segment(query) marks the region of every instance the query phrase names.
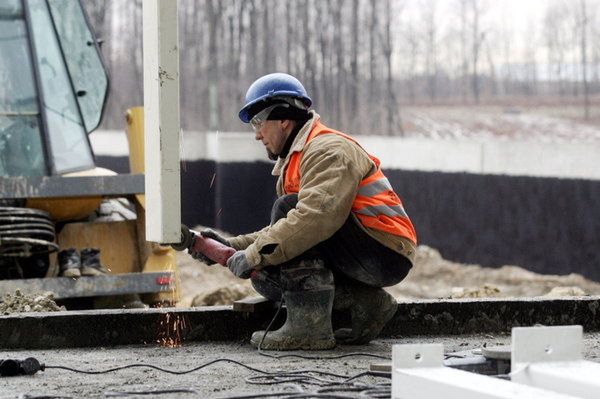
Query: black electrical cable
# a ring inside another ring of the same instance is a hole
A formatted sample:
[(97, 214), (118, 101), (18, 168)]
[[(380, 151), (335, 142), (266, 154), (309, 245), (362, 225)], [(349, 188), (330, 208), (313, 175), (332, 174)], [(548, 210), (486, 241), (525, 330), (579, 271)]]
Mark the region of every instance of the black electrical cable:
[(72, 399), (74, 398), (70, 396), (66, 396), (46, 395), (32, 395), (24, 394), (26, 395), (21, 395), (20, 394), (19, 399)]
[[(355, 392), (376, 391), (389, 392), (388, 384), (373, 384), (347, 385), (354, 380), (366, 376), (370, 376), (390, 378), (390, 374), (375, 372), (364, 372), (351, 376), (333, 373), (325, 371), (307, 369), (292, 371), (284, 371), (268, 372), (231, 359), (220, 358), (191, 369), (180, 371), (172, 370), (145, 363), (131, 364), (104, 370), (84, 370), (58, 365), (46, 365), (45, 369), (60, 369), (82, 374), (95, 375), (109, 373), (131, 368), (144, 367), (171, 374), (178, 375), (187, 374), (217, 363), (224, 362), (232, 363), (264, 375), (248, 377), (246, 381), (251, 384), (269, 385), (280, 384), (288, 384), (296, 382), (309, 385), (315, 385), (323, 387), (327, 391), (307, 392), (282, 392), (230, 397), (223, 399), (262, 398), (276, 397), (295, 398), (321, 397), (326, 398), (348, 398), (348, 396), (335, 395), (329, 392), (350, 391)], [(173, 389), (171, 390), (131, 391), (107, 391), (105, 396), (148, 395), (152, 394), (183, 393), (198, 393), (192, 389)], [(316, 377), (323, 376), (343, 379), (339, 381)], [(261, 377), (265, 381), (260, 381)]]
[(323, 393), (306, 392), (300, 393), (292, 394), (285, 392), (275, 392), (273, 393), (269, 393), (252, 395), (232, 396), (220, 399), (248, 399), (269, 398), (278, 397), (288, 399), (311, 398), (318, 398), (341, 399), (350, 399), (356, 396), (343, 396), (331, 394)]
[[(322, 398), (345, 399), (357, 396), (340, 395), (339, 392), (358, 392), (359, 397), (388, 398), (391, 392), (390, 383), (368, 384), (351, 382), (357, 379), (366, 376), (385, 378), (391, 378), (391, 374), (387, 373), (367, 371), (351, 376), (343, 375), (324, 371), (307, 369), (292, 371), (284, 371), (268, 372), (231, 359), (219, 358), (191, 369), (180, 371), (172, 370), (149, 364), (143, 363), (131, 364), (103, 370), (87, 371), (59, 365), (46, 365), (45, 369), (60, 369), (82, 374), (96, 375), (119, 371), (124, 369), (144, 367), (171, 374), (178, 375), (188, 374), (217, 363), (224, 362), (235, 364), (263, 375), (247, 377), (245, 381), (250, 384), (266, 385), (285, 384), (299, 386), (294, 383), (321, 386), (316, 392), (276, 392), (260, 394), (237, 396), (232, 396), (222, 399), (246, 399), (279, 397), (286, 398)], [(390, 357), (370, 353), (356, 352), (330, 356), (312, 356), (292, 354), (275, 355), (263, 352), (261, 345), (282, 310), (283, 301), (281, 301), (275, 314), (266, 329), (258, 346), (258, 353), (263, 356), (276, 359), (291, 358), (298, 358), (308, 360), (331, 360), (349, 357), (363, 356), (390, 360)], [(175, 393), (199, 393), (192, 389), (171, 389), (167, 390), (135, 391), (106, 391), (105, 396), (152, 395)], [(342, 382), (324, 378), (322, 376), (341, 379)]]
[(199, 394), (200, 392), (196, 390), (192, 389), (180, 388), (174, 389), (153, 390), (143, 391), (105, 391), (104, 395), (108, 397), (117, 397), (135, 395), (155, 395), (177, 393), (190, 393)]
[(95, 375), (109, 373), (131, 368), (137, 368), (142, 367), (154, 369), (163, 372), (176, 375), (181, 375), (191, 373), (216, 363), (225, 362), (233, 363), (252, 371), (264, 374), (270, 374), (268, 372), (255, 368), (234, 360), (225, 358), (219, 358), (201, 365), (192, 369), (180, 371), (167, 369), (150, 364), (144, 363), (130, 364), (109, 369), (93, 371), (87, 370), (82, 370), (60, 365), (45, 365), (46, 369), (60, 369), (83, 374)]

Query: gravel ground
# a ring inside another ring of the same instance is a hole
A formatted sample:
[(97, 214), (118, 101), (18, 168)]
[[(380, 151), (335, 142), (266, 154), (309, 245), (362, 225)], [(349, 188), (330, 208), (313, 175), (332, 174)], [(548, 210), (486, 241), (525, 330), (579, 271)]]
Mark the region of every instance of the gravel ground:
[[(231, 363), (219, 363), (188, 374), (173, 375), (146, 368), (134, 368), (98, 375), (79, 374), (64, 370), (50, 369), (32, 376), (1, 378), (0, 383), (0, 398), (63, 397), (81, 398), (106, 397), (112, 392), (151, 391), (175, 389), (195, 390), (195, 393), (176, 393), (145, 395), (129, 395), (125, 397), (140, 398), (154, 397), (167, 398), (224, 398), (269, 392), (279, 392), (293, 389), (291, 385), (253, 385), (246, 382), (246, 378), (260, 374)], [(245, 343), (190, 343), (178, 348), (169, 348), (149, 346), (132, 346), (113, 348), (97, 348), (27, 351), (7, 351), (0, 353), (0, 358), (23, 358), (32, 356), (49, 365), (59, 365), (86, 370), (102, 370), (137, 363), (146, 363), (175, 370), (188, 370), (219, 358), (228, 358), (265, 371), (313, 369), (349, 375), (354, 375), (367, 370), (371, 363), (381, 363), (385, 360), (363, 357), (354, 357), (331, 360), (273, 359), (262, 356)], [(444, 337), (418, 337), (378, 340), (366, 346), (342, 346), (330, 351), (318, 353), (322, 355), (337, 355), (360, 351), (390, 357), (392, 344), (411, 343), (443, 343), (447, 352), (463, 351), (487, 346), (509, 344), (510, 335), (479, 335)], [(600, 361), (600, 332), (584, 335), (584, 357), (589, 360)], [(385, 382), (390, 380), (367, 377), (360, 380), (367, 383)], [(313, 391), (318, 388), (313, 385), (302, 385), (303, 389)]]

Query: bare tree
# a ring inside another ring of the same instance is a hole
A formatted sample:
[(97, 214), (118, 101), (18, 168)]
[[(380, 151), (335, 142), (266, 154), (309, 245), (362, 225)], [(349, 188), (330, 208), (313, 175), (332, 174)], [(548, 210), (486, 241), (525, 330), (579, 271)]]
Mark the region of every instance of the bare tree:
[(350, 70), (349, 93), (349, 114), (351, 119), (351, 124), (353, 125), (357, 122), (358, 100), (358, 81), (359, 83), (358, 66), (359, 40), (359, 0), (352, 0), (352, 11), (351, 36), (352, 34), (351, 43)]
[(437, 95), (437, 75), (438, 71), (437, 58), (437, 48), (438, 34), (437, 29), (438, 25), (437, 16), (438, 3), (437, 0), (427, 0), (422, 4), (425, 32), (424, 36), (425, 46), (425, 67), (427, 83), (427, 90), (430, 102), (435, 103)]
[(472, 52), (471, 50), (472, 80), (472, 90), (474, 99), (477, 104), (480, 102), (481, 89), (480, 84), (479, 67), (479, 63), (482, 45), (486, 34), (481, 27), (481, 20), (483, 13), (482, 1), (478, 0), (470, 0), (469, 5), (472, 19), (471, 22), (471, 44)]
[(393, 23), (392, 15), (397, 15), (397, 13), (392, 13), (390, 0), (384, 0), (383, 10), (382, 37), (382, 51), (386, 66), (386, 88), (387, 94), (386, 98), (387, 122), (387, 133), (392, 135), (397, 128), (402, 132), (398, 107), (398, 103), (395, 90), (392, 72), (392, 53), (393, 47), (391, 31), (391, 27)]
[(590, 107), (589, 90), (587, 56), (588, 26), (587, 0), (579, 0), (579, 12), (580, 42), (581, 64), (582, 88), (584, 99), (584, 117), (587, 121), (590, 116)]
[(405, 73), (403, 77), (407, 90), (409, 103), (414, 105), (416, 101), (416, 83), (414, 77), (419, 55), (419, 38), (413, 22), (409, 20), (402, 24), (403, 28), (403, 33), (404, 44), (402, 53), (404, 54), (405, 62)]
[(380, 1), (374, 0), (369, 0), (370, 17), (369, 24), (369, 52), (368, 85), (369, 89), (368, 92), (368, 104), (371, 104), (370, 111), (371, 109), (370, 115), (372, 120), (376, 121), (380, 120), (380, 113), (378, 107), (371, 106), (376, 103), (376, 94), (379, 90), (379, 87), (377, 79), (377, 73), (378, 57), (377, 44), (379, 41), (377, 31), (379, 24), (378, 5)]
[(458, 9), (460, 13), (460, 24), (461, 62), (461, 76), (462, 82), (460, 90), (463, 103), (467, 103), (467, 84), (469, 72), (468, 41), (468, 1), (470, 0), (459, 0), (459, 5)]
[(503, 67), (501, 71), (501, 77), (502, 81), (501, 86), (501, 91), (504, 96), (510, 94), (512, 84), (513, 74), (511, 66), (513, 57), (513, 52), (514, 30), (511, 24), (508, 13), (504, 10), (502, 17), (500, 32), (500, 40), (501, 46), (500, 51), (501, 63)]
[(222, 3), (218, 0), (206, 0), (206, 7), (207, 11), (206, 15), (208, 28), (208, 49), (209, 65), (207, 73), (208, 81), (209, 117), (209, 130), (215, 130), (219, 129), (220, 121), (220, 113), (219, 100), (218, 96), (220, 75), (219, 68), (218, 36), (218, 32)]
[[(305, 85), (325, 120), (340, 129), (357, 129), (362, 132), (397, 132), (400, 127), (400, 107), (402, 103), (473, 102), (491, 101), (503, 95), (522, 96), (537, 99), (544, 95), (557, 95), (566, 100), (581, 93), (585, 116), (590, 117), (592, 99), (600, 87), (600, 21), (596, 11), (600, 0), (550, 0), (545, 4), (541, 21), (531, 20), (525, 32), (518, 34), (509, 12), (494, 20), (490, 18), (503, 4), (486, 0), (455, 0), (449, 3), (432, 0), (413, 1), (393, 0), (180, 0), (181, 77), (186, 81), (181, 90), (182, 123), (197, 129), (239, 129), (239, 121), (234, 117), (248, 85), (260, 75), (277, 70), (282, 70), (297, 76)], [(103, 52), (111, 72), (112, 90), (104, 127), (122, 127), (122, 113), (125, 108), (141, 103), (141, 31), (141, 1), (82, 0), (98, 33), (106, 39)], [(547, 73), (537, 74), (541, 66)]]

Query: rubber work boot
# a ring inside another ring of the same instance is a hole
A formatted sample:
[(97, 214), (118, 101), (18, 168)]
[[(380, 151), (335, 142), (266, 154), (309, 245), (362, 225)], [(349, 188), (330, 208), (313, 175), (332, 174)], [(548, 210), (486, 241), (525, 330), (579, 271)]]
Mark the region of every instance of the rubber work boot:
[(100, 261), (100, 253), (99, 249), (95, 248), (85, 248), (81, 250), (81, 275), (86, 276), (94, 276), (107, 274), (109, 272), (102, 265)]
[(360, 282), (348, 279), (339, 279), (336, 283), (336, 288), (333, 308), (342, 311), (349, 311), (351, 316), (351, 324), (352, 328), (342, 328), (335, 331), (336, 340), (340, 343), (349, 344), (365, 344), (376, 338), (387, 323), (394, 315), (398, 306), (397, 301), (391, 295), (381, 288), (369, 286)]
[(281, 280), (283, 292), (283, 297), (287, 310), (287, 316), (285, 324), (278, 330), (270, 331), (265, 335), (265, 331), (257, 331), (253, 333), (251, 340), (252, 346), (268, 350), (324, 350), (333, 348), (336, 344), (331, 325), (331, 314), (334, 294), (333, 277), (330, 270), (325, 268), (322, 260), (317, 259), (299, 261), (294, 264), (282, 266), (281, 273)]
[(69, 248), (59, 252), (57, 256), (60, 271), (60, 275), (66, 277), (81, 277), (81, 260), (79, 254), (75, 248)]

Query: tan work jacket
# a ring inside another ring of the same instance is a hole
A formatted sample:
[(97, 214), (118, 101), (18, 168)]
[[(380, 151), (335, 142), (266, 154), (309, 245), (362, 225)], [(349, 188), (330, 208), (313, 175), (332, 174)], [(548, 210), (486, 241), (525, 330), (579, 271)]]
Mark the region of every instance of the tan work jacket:
[[(290, 211), (285, 218), (281, 219), (274, 224), (254, 233), (238, 236), (228, 240), (236, 250), (244, 250), (250, 265), (259, 268), (270, 265), (278, 265), (299, 255), (332, 236), (345, 222), (351, 212), (352, 204), (357, 193), (359, 183), (376, 169), (375, 165), (361, 147), (336, 134), (321, 135), (307, 143), (307, 138), (314, 125), (320, 118), (316, 112), (311, 111), (312, 117), (301, 129), (292, 144), (288, 155), (284, 158), (279, 158), (274, 167), (272, 174), (279, 177), (276, 188), (278, 196), (284, 195), (283, 182), (284, 172), (292, 153), (303, 151), (300, 169), (302, 178), (296, 208)], [(356, 217), (352, 215), (356, 223), (369, 235), (387, 247), (403, 255), (414, 264), (415, 244), (405, 238), (362, 226)], [(275, 246), (273, 253), (261, 254), (261, 250), (266, 246)]]

